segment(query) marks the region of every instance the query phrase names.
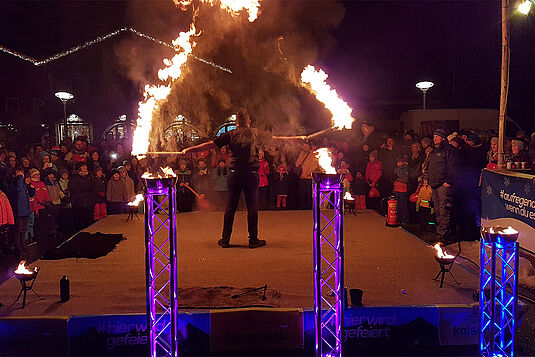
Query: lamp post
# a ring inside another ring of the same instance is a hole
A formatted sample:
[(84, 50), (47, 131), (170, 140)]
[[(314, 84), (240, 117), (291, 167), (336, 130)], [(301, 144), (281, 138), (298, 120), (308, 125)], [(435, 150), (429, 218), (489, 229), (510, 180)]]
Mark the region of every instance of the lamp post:
[(74, 95), (68, 92), (63, 91), (59, 91), (55, 93), (55, 96), (63, 102), (64, 112), (64, 126), (63, 139), (67, 139), (67, 121), (66, 108), (66, 104), (68, 100), (72, 100), (74, 97)]
[(426, 94), (427, 90), (434, 86), (434, 83), (430, 81), (423, 81), (416, 83), (416, 87), (423, 91), (423, 110), (426, 110)]

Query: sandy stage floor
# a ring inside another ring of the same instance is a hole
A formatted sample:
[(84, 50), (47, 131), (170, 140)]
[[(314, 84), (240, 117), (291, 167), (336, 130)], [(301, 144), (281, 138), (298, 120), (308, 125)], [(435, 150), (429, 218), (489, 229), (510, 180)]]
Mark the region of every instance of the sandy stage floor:
[[(182, 213), (177, 216), (179, 253), (179, 286), (191, 292), (198, 288), (229, 286), (238, 289), (268, 285), (273, 307), (313, 307), (313, 274), (312, 211), (260, 212), (260, 238), (267, 240), (268, 246), (252, 250), (247, 247), (246, 214), (242, 211), (236, 214), (234, 234), (231, 243), (236, 246), (228, 249), (219, 248), (216, 243), (220, 235), (223, 212), (200, 212)], [(125, 223), (125, 216), (110, 216), (88, 228), (88, 232), (121, 233), (126, 237), (109, 255), (95, 259), (40, 260), (32, 264), (42, 269), (33, 288), (45, 299), (38, 301), (30, 291), (26, 308), (21, 310), (19, 304), (10, 306), (20, 288), (19, 282), (13, 277), (0, 286), (0, 300), (4, 305), (0, 310), (0, 316), (73, 315), (106, 314), (145, 312), (144, 226), (142, 221), (133, 220)], [(458, 288), (448, 276), (444, 288), (439, 289), (439, 283), (433, 280), (439, 268), (433, 256), (434, 250), (422, 241), (400, 228), (386, 228), (382, 217), (373, 211), (363, 211), (356, 215), (345, 215), (345, 285), (349, 288), (359, 288), (364, 290), (363, 305), (368, 306), (449, 304), (468, 304), (473, 302), (471, 293), (478, 288), (478, 278), (457, 263), (452, 272), (461, 284)], [(69, 277), (71, 286), (71, 301), (59, 303), (59, 280), (64, 274)]]

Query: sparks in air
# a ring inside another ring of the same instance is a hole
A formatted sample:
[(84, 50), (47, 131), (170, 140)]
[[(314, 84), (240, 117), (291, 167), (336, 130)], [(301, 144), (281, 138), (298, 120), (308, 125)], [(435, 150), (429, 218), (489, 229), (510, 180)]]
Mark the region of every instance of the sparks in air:
[(332, 159), (330, 150), (327, 148), (321, 148), (314, 151), (314, 152), (320, 166), (327, 174), (336, 174), (336, 170), (332, 165)]
[(322, 69), (316, 70), (312, 65), (308, 65), (301, 74), (301, 82), (310, 84), (308, 88), (316, 97), (332, 114), (332, 124), (334, 128), (339, 129), (345, 128), (350, 129), (355, 119), (351, 116), (352, 112), (352, 108), (341, 98), (338, 95), (335, 89), (331, 88), (326, 82), (328, 76)]

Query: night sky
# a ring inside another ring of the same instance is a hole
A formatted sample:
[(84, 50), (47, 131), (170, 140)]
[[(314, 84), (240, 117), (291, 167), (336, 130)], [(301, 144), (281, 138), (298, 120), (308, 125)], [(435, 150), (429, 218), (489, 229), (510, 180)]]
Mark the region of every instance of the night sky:
[[(338, 27), (326, 33), (312, 33), (321, 37), (316, 64), (324, 68), (330, 77), (329, 83), (357, 110), (367, 110), (384, 101), (400, 101), (407, 104), (405, 109), (416, 109), (421, 103), (421, 93), (414, 84), (421, 80), (431, 80), (436, 84), (428, 93), (431, 108), (498, 108), (501, 52), (500, 13), (501, 1), (345, 1), (343, 17)], [(171, 1), (139, 1), (21, 1), (0, 3), (0, 44), (35, 58), (43, 58), (100, 35), (125, 26), (133, 27), (168, 42), (190, 23), (190, 15), (175, 8)], [(531, 120), (535, 89), (535, 13), (528, 17), (512, 15), (511, 79), (508, 114), (528, 130), (534, 130), (535, 126)], [(332, 1), (303, 2), (306, 12), (309, 3), (314, 16), (321, 15), (321, 8), (330, 9), (338, 4)], [(154, 62), (145, 64), (147, 68), (156, 67), (161, 58), (154, 58)], [(288, 7), (300, 1), (287, 1)], [(0, 53), (0, 60), (8, 55)], [(137, 95), (138, 89), (134, 88), (133, 93)]]

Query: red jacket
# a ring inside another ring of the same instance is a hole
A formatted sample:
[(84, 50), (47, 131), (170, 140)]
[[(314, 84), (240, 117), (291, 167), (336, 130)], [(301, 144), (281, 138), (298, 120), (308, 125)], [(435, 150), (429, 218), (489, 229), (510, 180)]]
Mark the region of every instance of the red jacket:
[(381, 162), (376, 160), (376, 161), (372, 162), (368, 162), (366, 169), (366, 173), (365, 177), (367, 182), (373, 187), (374, 187), (381, 177), (383, 172), (382, 164)]
[(265, 160), (260, 160), (258, 174), (259, 172), (259, 187), (260, 187), (268, 186), (268, 180), (267, 176), (270, 172), (269, 167), (269, 163)]
[(41, 181), (31, 181), (32, 186), (36, 189), (36, 196), (30, 199), (31, 210), (34, 212), (38, 212), (40, 210), (46, 208), (42, 204), (45, 202), (51, 202), (49, 194), (45, 184)]

